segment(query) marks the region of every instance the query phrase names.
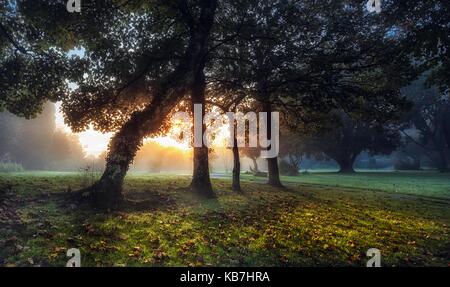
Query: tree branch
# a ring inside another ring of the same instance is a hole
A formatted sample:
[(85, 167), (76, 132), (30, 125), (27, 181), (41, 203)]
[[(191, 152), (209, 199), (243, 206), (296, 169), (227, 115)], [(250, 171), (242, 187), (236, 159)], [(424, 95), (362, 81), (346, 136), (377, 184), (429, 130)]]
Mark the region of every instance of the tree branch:
[(434, 149), (429, 147), (426, 147), (426, 146), (422, 144), (417, 141), (403, 130), (401, 130), (399, 131), (403, 134), (410, 140), (417, 145), (428, 151), (438, 151), (438, 149)]
[(24, 54), (28, 54), (27, 50), (14, 40), (14, 39), (12, 35), (11, 36), (4, 25), (0, 23), (0, 30), (1, 34), (3, 34), (10, 43), (19, 51)]

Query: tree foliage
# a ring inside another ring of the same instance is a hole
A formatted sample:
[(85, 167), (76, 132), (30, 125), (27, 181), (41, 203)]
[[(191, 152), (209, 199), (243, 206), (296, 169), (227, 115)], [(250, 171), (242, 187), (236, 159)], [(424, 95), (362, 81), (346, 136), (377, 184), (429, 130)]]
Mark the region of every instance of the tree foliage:
[(411, 136), (411, 131), (404, 131), (403, 134), (409, 139), (426, 151), (429, 158), (433, 160), (441, 171), (446, 171), (449, 169), (450, 155), (450, 99), (445, 93), (436, 86), (429, 87), (425, 86), (426, 74), (421, 79), (415, 82), (403, 90), (405, 94), (413, 103), (413, 109), (405, 116), (405, 126), (408, 128), (418, 132), (418, 137)]
[[(67, 91), (64, 75), (67, 71), (66, 60), (63, 51), (52, 44), (50, 40), (45, 37), (41, 27), (36, 25), (24, 12), (24, 5), (26, 1), (0, 1), (0, 112), (5, 110), (22, 117), (30, 118), (36, 116), (42, 109), (47, 100), (55, 101), (63, 98)], [(28, 1), (36, 5), (37, 1)]]

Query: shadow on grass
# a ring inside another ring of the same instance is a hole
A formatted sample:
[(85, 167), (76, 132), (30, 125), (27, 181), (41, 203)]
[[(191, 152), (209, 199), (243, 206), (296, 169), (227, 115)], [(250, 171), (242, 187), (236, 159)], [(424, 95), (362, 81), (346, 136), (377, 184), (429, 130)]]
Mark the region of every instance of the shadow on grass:
[(371, 247), (382, 248), (386, 265), (421, 265), (432, 264), (441, 265), (448, 256), (449, 243), (445, 236), (449, 219), (442, 205), (421, 201), (416, 198), (375, 192), (347, 190), (335, 187), (313, 187), (300, 185), (289, 185), (282, 189), (249, 182), (242, 183), (243, 194), (230, 191), (230, 181), (213, 180), (217, 199), (202, 199), (189, 191), (189, 180), (167, 179), (140, 180), (127, 181), (125, 196), (128, 202), (119, 209), (109, 212), (94, 210), (88, 205), (78, 205), (70, 199), (69, 193), (61, 192), (33, 196), (27, 191), (24, 203), (16, 204), (22, 209), (19, 213), (28, 229), (17, 233), (22, 245), (30, 247), (30, 251), (22, 251), (18, 257), (13, 249), (4, 255), (8, 261), (28, 265), (28, 258), (41, 265), (63, 266), (67, 260), (65, 253), (69, 248), (81, 248), (83, 266), (111, 266), (115, 265), (142, 266), (194, 266), (216, 265), (221, 266), (308, 266), (317, 265), (362, 266), (365, 259), (364, 251)]

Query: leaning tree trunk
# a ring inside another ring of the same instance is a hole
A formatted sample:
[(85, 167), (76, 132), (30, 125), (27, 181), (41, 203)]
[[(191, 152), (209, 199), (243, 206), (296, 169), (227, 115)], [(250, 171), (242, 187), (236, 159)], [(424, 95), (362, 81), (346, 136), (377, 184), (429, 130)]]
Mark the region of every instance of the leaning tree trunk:
[(143, 138), (150, 133), (157, 131), (169, 113), (171, 109), (185, 93), (188, 90), (182, 86), (177, 89), (172, 90), (165, 100), (156, 102), (142, 111), (134, 113), (130, 119), (114, 136), (110, 141), (105, 170), (100, 180), (91, 187), (85, 190), (83, 195), (89, 197), (95, 206), (103, 208), (113, 208), (117, 206), (123, 198), (122, 193), (122, 188), (125, 176), (129, 167), (142, 143)]
[(232, 149), (233, 155), (233, 163), (232, 182), (232, 190), (238, 192), (242, 191), (241, 190), (240, 181), (240, 166), (239, 149), (236, 135), (237, 131), (236, 123), (234, 123), (235, 126), (233, 130), (234, 130), (233, 135), (233, 145)]
[[(208, 152), (208, 147), (204, 145), (202, 138), (202, 147), (194, 147), (193, 158), (193, 176), (191, 186), (194, 192), (205, 197), (214, 197), (214, 193), (210, 179), (209, 167)], [(206, 84), (205, 77), (202, 65), (195, 74), (193, 83), (192, 88), (192, 112), (194, 112), (194, 104), (201, 104), (202, 110), (202, 136), (205, 131), (205, 125), (203, 122), (205, 102), (205, 92)]]
[(125, 176), (134, 157), (141, 144), (144, 137), (158, 130), (170, 112), (186, 93), (191, 85), (194, 77), (194, 71), (198, 70), (199, 64), (203, 61), (207, 48), (207, 42), (214, 18), (217, 2), (214, 0), (210, 1), (201, 1), (202, 7), (198, 22), (200, 22), (191, 31), (189, 44), (184, 56), (174, 71), (170, 74), (162, 79), (156, 88), (154, 94), (154, 99), (151, 104), (141, 111), (134, 112), (128, 121), (114, 136), (110, 142), (108, 155), (106, 161), (106, 167), (101, 179), (90, 188), (83, 190), (82, 195), (89, 197), (96, 206), (103, 208), (115, 208), (120, 202), (123, 197), (122, 192), (122, 188)]
[[(278, 158), (276, 155), (275, 157), (267, 159), (268, 165), (268, 184), (272, 186), (281, 187), (282, 187), (282, 184), (280, 180), (278, 162)], [(265, 112), (267, 112), (267, 139), (271, 141), (271, 127), (272, 119), (271, 115), (272, 109), (271, 104), (272, 103), (268, 102), (265, 105)], [(270, 150), (270, 146), (266, 149)]]

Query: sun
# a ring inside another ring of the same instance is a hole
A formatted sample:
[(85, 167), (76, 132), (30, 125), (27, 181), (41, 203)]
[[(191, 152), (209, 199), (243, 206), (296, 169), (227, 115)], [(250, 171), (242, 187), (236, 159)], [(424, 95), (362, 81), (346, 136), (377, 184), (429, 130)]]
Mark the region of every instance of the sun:
[[(113, 133), (102, 133), (93, 129), (91, 126), (89, 129), (84, 132), (76, 133), (82, 146), (86, 156), (91, 156), (98, 157), (108, 149), (108, 145)], [(191, 148), (188, 143), (178, 141), (174, 138), (169, 135), (164, 136), (160, 136), (151, 138), (144, 139), (144, 143), (149, 141), (153, 141), (165, 147), (173, 147), (181, 150), (184, 152), (189, 152)], [(61, 110), (61, 103), (59, 102), (55, 104), (55, 122), (57, 129), (61, 130), (67, 133), (72, 133), (71, 129), (64, 123), (64, 119)]]
[[(91, 128), (83, 132), (76, 133), (82, 146), (86, 156), (92, 156), (97, 157), (107, 151), (110, 140), (114, 133), (102, 133)], [(171, 147), (176, 148), (186, 153), (192, 151), (192, 148), (189, 142), (185, 141), (179, 141), (175, 135), (180, 134), (181, 130), (178, 122), (174, 121), (171, 129), (167, 135), (145, 138), (144, 143), (151, 141), (155, 142), (164, 147)], [(218, 130), (212, 145), (212, 146), (219, 147), (225, 147), (228, 140), (229, 132), (228, 125), (224, 125)], [(71, 129), (64, 123), (64, 119), (61, 110), (61, 103), (59, 102), (55, 104), (55, 122), (57, 129), (61, 130), (67, 133), (72, 133)]]
[(188, 152), (192, 149), (188, 143), (178, 141), (173, 138), (169, 136), (157, 136), (159, 137), (147, 138), (143, 141), (145, 142), (152, 141), (157, 143), (162, 146), (167, 147), (174, 147), (179, 149), (184, 152)]
[[(87, 156), (92, 156), (97, 157), (107, 150), (109, 142), (113, 134), (111, 133), (103, 133), (96, 131), (91, 127), (85, 131), (80, 133), (76, 133), (84, 151)], [(61, 103), (57, 102), (55, 105), (55, 120), (56, 128), (63, 131), (67, 133), (72, 133), (71, 129), (64, 123), (64, 119), (61, 110)]]

